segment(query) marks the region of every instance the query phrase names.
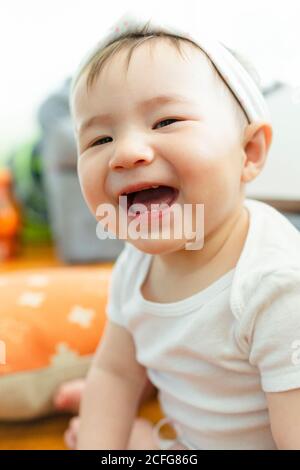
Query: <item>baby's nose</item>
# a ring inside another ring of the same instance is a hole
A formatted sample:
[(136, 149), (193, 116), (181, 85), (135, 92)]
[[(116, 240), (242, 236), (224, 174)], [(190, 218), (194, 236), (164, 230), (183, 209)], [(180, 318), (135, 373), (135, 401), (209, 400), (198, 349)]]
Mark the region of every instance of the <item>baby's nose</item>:
[(128, 169), (140, 165), (147, 165), (151, 163), (154, 158), (154, 154), (153, 150), (149, 147), (143, 148), (139, 146), (130, 145), (122, 148), (117, 149), (112, 157), (109, 162), (110, 168), (114, 170), (119, 170), (124, 168)]

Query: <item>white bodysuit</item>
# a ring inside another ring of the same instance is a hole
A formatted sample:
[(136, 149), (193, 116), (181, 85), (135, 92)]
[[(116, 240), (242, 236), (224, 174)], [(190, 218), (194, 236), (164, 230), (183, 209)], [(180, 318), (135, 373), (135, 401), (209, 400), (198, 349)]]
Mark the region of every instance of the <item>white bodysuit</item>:
[(163, 412), (174, 424), (181, 443), (192, 449), (276, 449), (271, 432), (265, 392), (278, 392), (300, 387), (300, 233), (278, 211), (263, 203), (247, 199), (245, 203), (250, 215), (250, 223), (246, 242), (236, 267), (205, 289), (188, 298), (173, 303), (156, 303), (144, 299), (140, 290), (151, 263), (152, 255), (143, 253), (127, 243), (114, 266), (110, 287), (107, 313), (110, 320), (124, 326), (133, 336), (138, 362), (145, 366), (150, 380), (159, 389), (159, 399)]

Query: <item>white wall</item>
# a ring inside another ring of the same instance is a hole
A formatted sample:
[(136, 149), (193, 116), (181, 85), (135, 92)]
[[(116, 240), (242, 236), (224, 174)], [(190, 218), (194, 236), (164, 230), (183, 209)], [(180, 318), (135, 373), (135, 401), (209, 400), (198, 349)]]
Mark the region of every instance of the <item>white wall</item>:
[(207, 29), (230, 46), (239, 48), (242, 52), (246, 53), (259, 69), (264, 84), (275, 78), (289, 81), (294, 88), (300, 87), (300, 58), (298, 51), (300, 36), (298, 25), (300, 6), (299, 0), (252, 0), (248, 3), (237, 0), (157, 0), (149, 2), (114, 0), (106, 2), (98, 0), (9, 0), (0, 4), (0, 51), (1, 63), (0, 86), (0, 157), (12, 144), (25, 139), (36, 129), (35, 112), (41, 100), (73, 71), (83, 55), (97, 40), (101, 31), (107, 27), (130, 6), (135, 6), (151, 12), (155, 11), (164, 16), (182, 22), (192, 21), (204, 30)]
[(269, 109), (271, 113), (273, 132), (273, 140), (267, 160), (264, 168), (260, 175), (247, 187), (247, 195), (265, 199), (294, 200), (300, 200), (300, 97), (297, 93), (293, 93), (293, 88), (284, 87), (272, 94), (267, 99)]

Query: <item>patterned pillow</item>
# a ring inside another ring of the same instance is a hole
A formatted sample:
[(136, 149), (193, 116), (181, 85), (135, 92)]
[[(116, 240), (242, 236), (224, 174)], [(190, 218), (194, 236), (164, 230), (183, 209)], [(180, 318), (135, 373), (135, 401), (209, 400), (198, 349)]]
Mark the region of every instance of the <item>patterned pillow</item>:
[(85, 375), (102, 333), (106, 319), (105, 309), (107, 300), (107, 291), (111, 273), (111, 265), (100, 267), (66, 267), (14, 272), (0, 275), (0, 420), (14, 420), (27, 419), (49, 414), (53, 409), (52, 400), (54, 392), (62, 382)]

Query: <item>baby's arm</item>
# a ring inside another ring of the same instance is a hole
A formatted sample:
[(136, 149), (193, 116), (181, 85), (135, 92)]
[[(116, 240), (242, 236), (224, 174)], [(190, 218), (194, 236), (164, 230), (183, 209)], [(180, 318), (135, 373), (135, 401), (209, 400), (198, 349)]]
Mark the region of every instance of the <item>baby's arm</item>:
[(105, 449), (109, 450), (118, 449), (126, 449), (128, 440), (137, 410), (140, 397), (147, 379), (146, 370), (136, 361), (134, 343), (131, 336), (126, 329), (112, 322), (108, 321), (103, 335), (87, 377), (87, 381), (80, 408), (80, 425), (77, 449)]
[(279, 450), (300, 450), (300, 388), (283, 392), (266, 393), (266, 396), (268, 404), (271, 427), (273, 438)]
[(277, 270), (260, 277), (259, 283), (248, 299), (247, 314), (243, 319), (241, 332), (247, 335), (247, 341), (250, 345), (249, 362), (259, 370), (262, 389), (266, 395), (272, 435), (278, 449), (300, 449), (300, 372), (299, 349), (300, 327), (300, 269), (288, 268)]

